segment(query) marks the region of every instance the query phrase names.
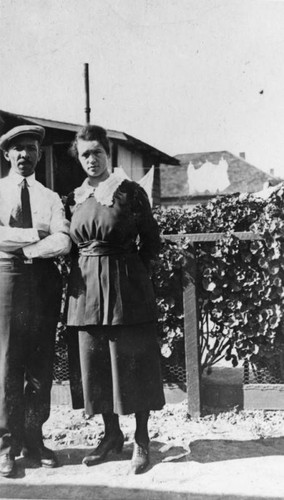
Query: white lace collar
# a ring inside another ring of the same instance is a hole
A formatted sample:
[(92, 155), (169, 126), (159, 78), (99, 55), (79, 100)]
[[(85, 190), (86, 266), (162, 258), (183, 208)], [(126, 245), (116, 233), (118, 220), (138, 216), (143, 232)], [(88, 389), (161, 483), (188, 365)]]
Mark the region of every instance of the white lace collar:
[(113, 197), (114, 193), (124, 180), (129, 178), (122, 168), (116, 168), (114, 172), (104, 181), (99, 184), (96, 188), (90, 185), (87, 178), (85, 179), (81, 186), (74, 190), (74, 199), (76, 205), (82, 204), (87, 198), (94, 196), (99, 203), (106, 206), (111, 206), (113, 203)]

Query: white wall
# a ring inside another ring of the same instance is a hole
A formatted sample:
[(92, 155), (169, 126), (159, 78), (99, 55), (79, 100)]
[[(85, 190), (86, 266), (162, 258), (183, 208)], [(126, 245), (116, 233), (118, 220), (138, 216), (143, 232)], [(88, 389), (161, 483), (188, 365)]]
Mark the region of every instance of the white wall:
[(119, 145), (118, 150), (117, 165), (122, 167), (128, 176), (133, 180), (137, 181), (141, 179), (144, 175), (143, 162), (143, 156), (139, 153), (133, 153), (125, 148)]

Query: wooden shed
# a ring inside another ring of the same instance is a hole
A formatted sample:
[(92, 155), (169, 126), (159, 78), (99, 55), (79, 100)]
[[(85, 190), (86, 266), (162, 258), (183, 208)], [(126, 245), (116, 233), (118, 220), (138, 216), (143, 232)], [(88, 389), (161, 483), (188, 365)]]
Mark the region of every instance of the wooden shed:
[[(74, 124), (16, 114), (0, 110), (0, 136), (12, 128), (19, 125), (30, 124), (36, 124), (44, 127), (46, 132), (43, 148), (43, 155), (36, 171), (36, 176), (38, 180), (48, 187), (56, 191), (61, 195), (67, 194), (84, 181), (85, 174), (79, 165), (71, 156), (69, 152), (70, 145), (82, 124)], [(170, 156), (124, 132), (107, 130), (111, 148), (110, 164), (112, 171), (117, 167), (123, 167), (124, 171), (132, 180), (139, 181), (154, 165), (154, 176), (152, 194), (152, 205), (159, 205), (161, 197), (160, 178), (160, 164), (179, 165), (179, 160)], [(9, 170), (9, 165), (1, 154), (0, 161), (0, 177), (6, 176)]]

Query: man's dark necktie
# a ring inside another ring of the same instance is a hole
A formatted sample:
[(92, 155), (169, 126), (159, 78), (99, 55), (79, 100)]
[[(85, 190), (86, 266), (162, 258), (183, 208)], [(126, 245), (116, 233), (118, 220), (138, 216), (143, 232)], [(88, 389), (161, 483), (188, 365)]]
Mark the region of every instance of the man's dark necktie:
[(11, 227), (28, 228), (32, 228), (32, 218), (30, 202), (30, 198), (27, 180), (24, 178), (21, 184), (21, 192), (20, 197), (21, 203), (16, 206), (11, 213), (9, 224)]

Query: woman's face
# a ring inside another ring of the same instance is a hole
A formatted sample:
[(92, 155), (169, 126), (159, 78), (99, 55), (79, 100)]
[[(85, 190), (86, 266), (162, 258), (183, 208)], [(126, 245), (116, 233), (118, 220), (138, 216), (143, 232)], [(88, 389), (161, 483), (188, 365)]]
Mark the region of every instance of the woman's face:
[(103, 179), (108, 175), (108, 157), (106, 152), (102, 145), (96, 140), (87, 141), (80, 139), (77, 144), (78, 158), (81, 164), (83, 169), (86, 173), (89, 178), (93, 178), (98, 180)]

